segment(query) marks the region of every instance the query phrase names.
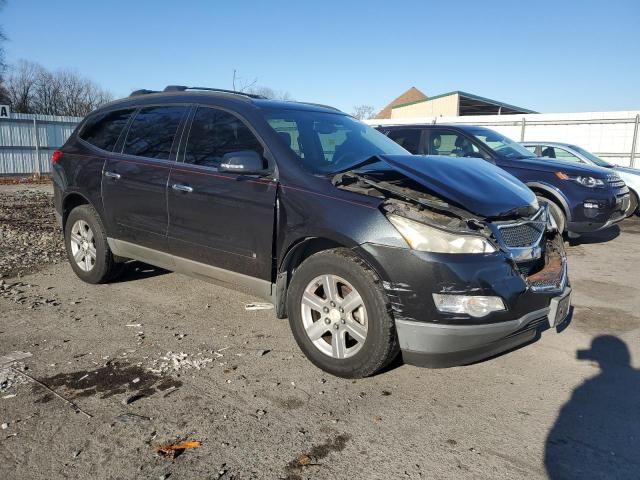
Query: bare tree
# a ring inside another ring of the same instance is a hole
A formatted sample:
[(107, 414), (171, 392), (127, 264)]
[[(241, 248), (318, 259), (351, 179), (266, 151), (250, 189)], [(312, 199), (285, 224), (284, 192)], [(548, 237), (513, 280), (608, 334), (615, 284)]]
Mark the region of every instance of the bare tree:
[[(7, 38), (3, 31), (2, 27), (0, 25), (0, 104), (8, 103), (9, 99), (8, 92), (4, 83), (4, 76), (7, 67), (5, 57), (4, 43), (7, 41)], [(4, 8), (5, 0), (0, 0), (0, 11)]]
[[(2, 76), (5, 71), (7, 66), (5, 60), (5, 56), (4, 43), (8, 40), (3, 30), (1, 25), (0, 27), (0, 83), (2, 83)], [(5, 7), (6, 1), (4, 0), (0, 0), (0, 11)]]
[(10, 103), (13, 111), (19, 113), (32, 113), (34, 101), (34, 96), (35, 86), (44, 69), (38, 64), (24, 60), (19, 60), (15, 66), (11, 68), (5, 86), (8, 93)]
[(256, 86), (248, 90), (248, 93), (259, 95), (269, 99), (282, 100), (287, 101), (292, 100), (291, 95), (286, 91), (276, 91), (269, 87), (261, 86)]
[(248, 81), (241, 77), (236, 69), (233, 70), (232, 86), (232, 90), (240, 92), (247, 92), (251, 89), (255, 87), (257, 82), (257, 78), (255, 78), (251, 81)]
[(360, 120), (365, 120), (373, 118), (375, 114), (375, 108), (370, 105), (356, 105), (353, 109), (352, 116)]
[(56, 115), (83, 116), (96, 108), (112, 99), (112, 95), (88, 79), (71, 70), (60, 70), (52, 73), (36, 63), (21, 60), (11, 69), (7, 82), (7, 89), (12, 110), (21, 113), (36, 113)]

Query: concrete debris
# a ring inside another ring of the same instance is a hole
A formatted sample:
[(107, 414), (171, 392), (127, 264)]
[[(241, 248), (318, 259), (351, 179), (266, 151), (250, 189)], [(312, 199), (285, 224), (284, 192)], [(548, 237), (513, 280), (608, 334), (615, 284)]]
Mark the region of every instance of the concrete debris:
[(270, 303), (250, 303), (245, 305), (245, 310), (251, 311), (254, 310), (266, 310), (273, 309), (274, 305)]
[(0, 367), (10, 364), (16, 361), (31, 357), (33, 355), (29, 352), (14, 351), (6, 355), (0, 356)]
[(154, 360), (152, 367), (148, 369), (151, 372), (157, 374), (163, 374), (177, 372), (188, 369), (192, 369), (199, 370), (208, 366), (213, 363), (214, 359), (200, 357), (196, 358), (192, 355), (187, 354), (183, 352), (175, 353), (170, 351), (158, 360)]
[[(25, 378), (19, 374), (20, 371), (25, 369), (24, 365), (17, 361), (33, 356), (30, 352), (15, 351), (0, 357), (0, 392), (3, 392), (13, 387), (28, 382)], [(2, 397), (3, 399), (12, 398), (15, 394), (7, 395)]]

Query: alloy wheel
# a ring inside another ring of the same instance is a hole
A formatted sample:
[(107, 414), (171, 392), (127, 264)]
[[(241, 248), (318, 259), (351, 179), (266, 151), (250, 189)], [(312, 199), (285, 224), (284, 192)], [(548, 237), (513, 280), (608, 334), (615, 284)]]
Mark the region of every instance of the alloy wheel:
[(71, 252), (74, 260), (80, 269), (86, 272), (91, 271), (95, 265), (97, 256), (95, 243), (94, 234), (87, 222), (83, 220), (77, 220), (73, 225), (70, 234), (70, 240)]
[(364, 301), (356, 289), (346, 280), (336, 275), (326, 274), (315, 278), (305, 288), (301, 303), (303, 325), (307, 335), (315, 347), (323, 353), (333, 358), (340, 359), (348, 358), (356, 354), (362, 347), (366, 341), (368, 328), (367, 313)]

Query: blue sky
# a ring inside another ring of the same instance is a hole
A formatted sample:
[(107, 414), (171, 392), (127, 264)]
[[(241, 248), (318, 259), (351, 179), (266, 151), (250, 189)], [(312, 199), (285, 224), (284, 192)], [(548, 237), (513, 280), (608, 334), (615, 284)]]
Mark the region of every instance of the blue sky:
[(234, 68), (246, 80), (257, 78), (258, 84), (289, 92), (294, 99), (331, 104), (349, 112), (355, 104), (370, 104), (378, 109), (412, 85), (431, 96), (458, 89), (543, 112), (640, 109), (640, 1), (449, 1), (249, 1), (173, 1), (7, 0), (0, 22), (10, 40), (5, 46), (9, 62), (22, 58), (35, 61), (51, 69), (71, 67), (122, 97), (137, 88), (162, 88), (169, 83), (230, 88)]

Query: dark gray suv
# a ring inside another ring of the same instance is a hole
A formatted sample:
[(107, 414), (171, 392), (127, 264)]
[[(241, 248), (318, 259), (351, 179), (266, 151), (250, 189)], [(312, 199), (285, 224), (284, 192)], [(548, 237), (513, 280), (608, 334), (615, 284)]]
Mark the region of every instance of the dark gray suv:
[(310, 360), (324, 370), (345, 377), (363, 377), (383, 368), (401, 351), (405, 361), (421, 365), (446, 366), (472, 362), (529, 342), (566, 319), (571, 299), (562, 241), (532, 192), (515, 178), (485, 161), (414, 156), (380, 133), (331, 107), (293, 102), (278, 102), (235, 92), (173, 86), (162, 92), (140, 91), (91, 113), (52, 158), (56, 211), (63, 226), (69, 261), (77, 276), (90, 283), (108, 282), (132, 259), (249, 292), (274, 302), (278, 317), (288, 317), (296, 341)]

